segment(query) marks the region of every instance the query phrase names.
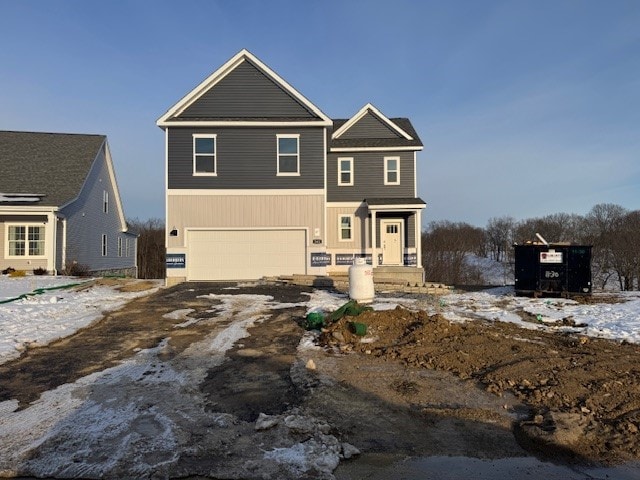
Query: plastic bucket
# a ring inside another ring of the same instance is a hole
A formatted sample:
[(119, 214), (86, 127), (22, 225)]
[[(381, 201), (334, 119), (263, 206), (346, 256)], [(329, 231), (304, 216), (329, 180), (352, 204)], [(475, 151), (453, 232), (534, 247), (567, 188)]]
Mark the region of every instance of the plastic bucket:
[(317, 312), (310, 312), (306, 317), (306, 321), (305, 325), (307, 329), (311, 330), (312, 329), (321, 329), (324, 325), (324, 314)]

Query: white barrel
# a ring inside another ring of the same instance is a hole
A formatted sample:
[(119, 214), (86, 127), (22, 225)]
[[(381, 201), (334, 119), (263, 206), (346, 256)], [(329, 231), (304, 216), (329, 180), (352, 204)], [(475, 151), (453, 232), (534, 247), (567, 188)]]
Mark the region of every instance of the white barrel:
[(351, 299), (361, 303), (369, 303), (373, 301), (375, 292), (374, 293), (373, 267), (367, 264), (364, 258), (360, 257), (356, 257), (354, 263), (349, 268), (349, 295)]

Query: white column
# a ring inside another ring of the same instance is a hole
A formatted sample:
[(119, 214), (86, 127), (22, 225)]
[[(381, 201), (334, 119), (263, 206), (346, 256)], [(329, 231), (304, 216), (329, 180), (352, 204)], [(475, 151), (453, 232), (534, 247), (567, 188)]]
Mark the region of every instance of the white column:
[(54, 213), (50, 212), (47, 215), (47, 222), (45, 226), (45, 254), (47, 261), (46, 269), (50, 272), (56, 273), (56, 243), (57, 237), (56, 226), (56, 217)]
[(378, 266), (377, 243), (377, 231), (376, 211), (372, 209), (371, 214), (371, 231), (372, 239), (371, 237), (372, 249), (372, 267), (375, 268)]

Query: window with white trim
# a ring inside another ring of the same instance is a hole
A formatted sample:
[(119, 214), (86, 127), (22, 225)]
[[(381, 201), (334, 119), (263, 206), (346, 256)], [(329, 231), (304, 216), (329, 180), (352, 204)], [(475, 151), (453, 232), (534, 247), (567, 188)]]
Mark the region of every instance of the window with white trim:
[(108, 213), (109, 197), (109, 195), (107, 191), (105, 191), (107, 190), (103, 191), (103, 213)]
[(122, 238), (120, 237), (118, 237), (118, 242), (117, 246), (118, 252), (118, 257), (122, 257), (123, 255), (123, 245)]
[(13, 225), (9, 224), (7, 227), (7, 257), (41, 257), (45, 256), (45, 227), (41, 225), (31, 225), (27, 224), (21, 225)]
[(400, 157), (384, 157), (384, 185), (400, 185)]
[(339, 241), (343, 242), (352, 241), (353, 239), (353, 225), (354, 215), (339, 215), (338, 221)]
[(277, 176), (300, 176), (299, 148), (299, 134), (277, 134)]
[(353, 173), (353, 158), (349, 157), (338, 157), (338, 186), (353, 186), (354, 182)]
[(125, 255), (126, 257), (130, 257), (130, 249), (129, 238), (126, 238), (125, 241)]
[(217, 176), (216, 150), (216, 140), (217, 136), (214, 134), (193, 134), (193, 176)]
[(102, 234), (101, 241), (101, 254), (103, 257), (107, 256), (108, 252), (107, 245), (107, 236), (106, 234)]

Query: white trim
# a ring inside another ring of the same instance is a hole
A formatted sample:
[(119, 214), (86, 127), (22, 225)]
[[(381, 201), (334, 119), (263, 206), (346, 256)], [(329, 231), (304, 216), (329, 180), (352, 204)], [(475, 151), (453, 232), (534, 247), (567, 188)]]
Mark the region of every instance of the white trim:
[(275, 196), (303, 196), (324, 195), (325, 189), (166, 189), (167, 197), (172, 196)]
[[(338, 214), (338, 242), (354, 242), (354, 230), (355, 226), (354, 224), (355, 218), (355, 214)], [(350, 225), (349, 230), (350, 237), (347, 239), (342, 238), (342, 218), (349, 218)]]
[(337, 139), (342, 135), (369, 112), (371, 112), (390, 127), (394, 131), (408, 140), (414, 140), (411, 136), (383, 114), (375, 107), (370, 103), (368, 103), (363, 107), (350, 119), (332, 134), (332, 139)]
[(183, 121), (167, 122), (157, 125), (162, 128), (165, 127), (321, 127), (332, 126), (331, 121), (283, 121), (242, 121), (220, 120), (213, 120), (209, 121)]
[(328, 181), (327, 176), (327, 168), (328, 164), (327, 151), (327, 130), (325, 127), (323, 134), (323, 173), (324, 177), (323, 180), (323, 207), (324, 213), (323, 218), (322, 235), (323, 245), (327, 245), (328, 235), (327, 222), (328, 218), (327, 199), (327, 185)]
[[(164, 187), (165, 213), (164, 218), (165, 230), (165, 254), (167, 251), (167, 247), (169, 243), (169, 228), (168, 224), (169, 218), (168, 206), (169, 200), (168, 175), (168, 145), (169, 129), (164, 129), (165, 143), (164, 173), (165, 173), (164, 177), (165, 183)], [(164, 269), (166, 274), (166, 266)]]
[(7, 215), (46, 215), (50, 213), (58, 212), (58, 207), (32, 206), (17, 206), (0, 206), (0, 213)]
[[(50, 230), (47, 226), (50, 222), (33, 222), (11, 221), (4, 222), (4, 244), (5, 242), (4, 255), (4, 259), (24, 260), (39, 259), (37, 260), (49, 259), (50, 255), (46, 237), (52, 233), (47, 231)], [(11, 227), (25, 227), (25, 236), (24, 243), (25, 255), (10, 255), (10, 242), (9, 233)], [(33, 227), (43, 228), (43, 238), (37, 242), (42, 242), (43, 250), (43, 255), (29, 255), (29, 248), (30, 250), (29, 229), (29, 228)], [(53, 225), (51, 229), (53, 231)]]
[[(338, 186), (354, 186), (354, 157), (337, 157), (338, 182)], [(342, 182), (342, 173), (346, 173), (341, 170), (341, 161), (345, 161), (349, 161), (349, 172), (348, 170), (350, 181), (348, 182)]]
[[(276, 157), (277, 165), (277, 176), (301, 176), (300, 167), (300, 134), (276, 134), (276, 149), (277, 153)], [(280, 139), (292, 139), (295, 138), (296, 142), (296, 151), (295, 155), (296, 161), (296, 172), (280, 172), (280, 157), (293, 157), (295, 154), (287, 153), (280, 153)]]
[(330, 153), (335, 153), (362, 152), (368, 152), (366, 151), (375, 152), (384, 151), (388, 152), (407, 151), (419, 151), (424, 148), (420, 146), (390, 146), (388, 147), (334, 147), (330, 148)]
[[(384, 156), (384, 185), (401, 185), (400, 178), (400, 156)], [(396, 181), (391, 183), (388, 179), (388, 174), (394, 170), (389, 170), (388, 166), (388, 162), (395, 159), (397, 167), (396, 171)]]
[[(217, 176), (217, 134), (209, 134), (193, 133), (192, 136), (192, 156), (193, 160), (192, 169), (192, 176)], [(213, 139), (214, 143), (213, 154), (196, 154), (196, 141), (198, 138)], [(196, 162), (197, 156), (204, 156), (208, 157), (213, 156), (213, 172), (198, 172), (196, 168)]]
[[(277, 74), (247, 50), (243, 49), (224, 64), (198, 85), (173, 106), (162, 116), (156, 122), (157, 126), (179, 125), (183, 125), (183, 122), (173, 122), (169, 120), (171, 117), (178, 116), (199, 99), (205, 93), (223, 79), (243, 62), (248, 61), (252, 63), (296, 99), (321, 119), (310, 123), (316, 126), (319, 122), (323, 125), (327, 126), (332, 125), (331, 119)], [(198, 125), (209, 125), (205, 122), (194, 122)]]
[(413, 163), (414, 181), (414, 197), (417, 197), (417, 152), (414, 152), (413, 159)]
[(427, 207), (423, 204), (416, 204), (394, 205), (374, 205), (372, 206), (367, 204), (369, 211), (396, 211), (409, 212), (418, 211)]

